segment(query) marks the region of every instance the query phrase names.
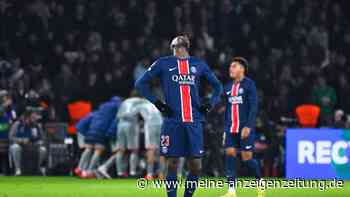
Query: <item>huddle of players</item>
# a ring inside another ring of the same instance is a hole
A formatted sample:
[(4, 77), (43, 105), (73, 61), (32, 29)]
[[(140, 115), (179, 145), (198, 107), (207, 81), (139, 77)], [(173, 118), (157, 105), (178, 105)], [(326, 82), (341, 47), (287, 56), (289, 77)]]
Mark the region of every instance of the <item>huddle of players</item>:
[[(124, 161), (124, 155), (126, 150), (130, 151), (129, 162), (129, 176), (136, 176), (136, 170), (138, 162), (139, 136), (140, 131), (139, 116), (144, 120), (145, 142), (147, 161), (147, 178), (154, 177), (154, 165), (156, 161), (156, 151), (159, 146), (160, 129), (162, 124), (162, 116), (158, 109), (151, 103), (145, 99), (136, 97), (129, 98), (123, 101), (118, 97), (114, 97), (109, 101), (104, 103), (95, 111), (89, 114), (78, 122), (76, 126), (78, 133), (78, 141), (80, 148), (84, 149), (78, 165), (74, 171), (74, 173), (82, 178), (97, 178), (95, 177), (111, 178), (107, 171), (115, 162), (118, 176), (123, 177), (128, 176), (127, 170), (127, 166)], [(109, 144), (112, 155), (101, 165), (101, 157), (106, 149), (106, 144)], [(163, 162), (160, 162), (162, 168), (164, 167)]]

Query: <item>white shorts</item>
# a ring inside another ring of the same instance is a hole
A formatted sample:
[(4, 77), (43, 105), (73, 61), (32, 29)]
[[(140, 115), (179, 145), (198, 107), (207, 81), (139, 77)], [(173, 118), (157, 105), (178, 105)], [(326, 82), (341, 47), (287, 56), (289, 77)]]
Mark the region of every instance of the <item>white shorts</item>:
[(118, 125), (117, 140), (117, 149), (122, 149), (135, 150), (139, 148), (139, 125), (135, 122), (124, 121), (120, 121)]
[(160, 137), (161, 129), (161, 125), (155, 124), (145, 124), (144, 128), (145, 134), (145, 145), (146, 149), (150, 148), (152, 147), (159, 148)]
[(77, 139), (78, 145), (80, 149), (84, 148), (85, 144), (85, 137), (81, 134), (78, 132), (77, 135)]

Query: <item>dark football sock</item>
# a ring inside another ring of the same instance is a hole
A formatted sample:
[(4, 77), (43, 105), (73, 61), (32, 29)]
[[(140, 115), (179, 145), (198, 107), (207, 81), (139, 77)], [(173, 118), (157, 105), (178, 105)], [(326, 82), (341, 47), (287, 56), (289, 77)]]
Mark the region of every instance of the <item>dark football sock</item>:
[(176, 171), (169, 171), (167, 176), (166, 179), (166, 183), (165, 181), (166, 186), (167, 194), (168, 197), (176, 197), (177, 195), (177, 175)]
[(256, 159), (249, 159), (251, 160), (244, 161), (244, 163), (247, 167), (249, 171), (250, 172), (254, 173), (254, 175), (256, 179), (260, 179), (261, 177), (261, 173), (259, 165)]
[(195, 175), (193, 175), (190, 173), (189, 173), (186, 180), (185, 184), (185, 188), (184, 197), (192, 197), (196, 189), (199, 177)]
[(234, 183), (236, 176), (236, 157), (232, 156), (230, 156), (226, 155), (225, 162), (225, 171), (229, 187), (230, 190), (234, 189)]

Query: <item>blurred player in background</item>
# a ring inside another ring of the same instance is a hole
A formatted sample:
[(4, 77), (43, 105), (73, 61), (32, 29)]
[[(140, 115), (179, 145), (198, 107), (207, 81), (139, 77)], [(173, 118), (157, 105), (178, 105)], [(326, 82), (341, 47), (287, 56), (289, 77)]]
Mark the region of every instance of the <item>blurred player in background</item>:
[(90, 127), (90, 124), (93, 118), (94, 114), (94, 112), (91, 112), (83, 118), (76, 124), (77, 134), (78, 145), (80, 149), (83, 149), (83, 151), (80, 157), (80, 159), (78, 165), (75, 169), (74, 172), (77, 176), (81, 176), (82, 171), (86, 171), (91, 158), (92, 152), (93, 151), (92, 148), (85, 144), (85, 136), (88, 131)]
[(135, 106), (143, 100), (134, 96), (123, 101), (117, 114), (118, 123), (117, 134), (117, 149), (118, 151), (116, 156), (117, 168), (117, 175), (121, 177), (127, 177), (128, 175), (126, 171), (126, 166), (124, 165), (123, 158), (125, 151), (128, 150), (130, 151), (129, 161), (129, 176), (137, 176), (136, 171), (138, 163), (139, 138), (139, 132), (140, 128), (138, 120), (138, 113), (136, 110)]
[[(189, 56), (189, 52), (190, 42), (188, 37), (184, 36), (178, 36), (172, 40), (170, 47), (174, 55), (160, 58), (152, 64), (146, 72), (136, 81), (135, 86), (140, 93), (157, 107), (162, 112), (165, 117), (161, 132), (160, 145), (160, 153), (167, 158), (167, 172), (166, 181), (170, 183), (167, 187), (167, 191), (168, 197), (175, 197), (177, 192), (176, 184), (171, 184), (171, 182), (177, 181), (177, 170), (178, 158), (187, 156), (189, 168), (189, 173), (186, 180), (186, 186), (184, 196), (187, 197), (192, 196), (196, 188), (196, 184), (187, 184), (197, 182), (201, 171), (201, 158), (204, 154), (203, 141), (203, 124), (205, 114), (219, 101), (222, 88), (220, 83), (211, 71), (206, 63), (194, 57)], [(200, 77), (205, 77), (213, 88), (214, 90), (211, 98), (201, 99), (199, 93)], [(161, 87), (165, 96), (165, 102), (161, 101), (152, 94), (150, 87), (151, 79), (159, 78), (161, 83)]]
[(40, 170), (42, 175), (46, 175), (46, 170), (45, 163), (47, 156), (47, 150), (44, 144), (45, 140), (45, 136), (41, 125), (37, 122), (37, 118), (35, 113), (30, 111), (25, 111), (21, 116), (19, 120), (15, 121), (11, 127), (9, 133), (9, 139), (11, 144), (9, 150), (10, 155), (15, 167), (15, 175), (18, 176), (22, 174), (22, 155), (23, 149), (25, 149), (28, 145), (33, 146), (37, 146), (38, 150), (39, 158), (38, 156)]
[(7, 90), (0, 90), (0, 112), (8, 119), (10, 123), (12, 123), (17, 119), (17, 115), (15, 105), (11, 96)]
[(112, 153), (108, 160), (98, 167), (97, 171), (97, 175), (102, 175), (103, 178), (111, 179), (111, 177), (108, 172), (108, 171), (113, 164), (116, 163), (116, 155), (118, 150), (116, 146), (117, 144), (117, 127), (118, 123), (116, 119), (116, 118), (112, 121), (111, 121), (109, 129), (107, 131), (106, 136), (108, 140), (109, 146), (110, 144), (110, 149)]
[[(226, 155), (225, 169), (229, 187), (229, 191), (222, 197), (235, 197), (236, 195), (234, 184), (236, 176), (236, 158), (238, 151), (240, 151), (243, 163), (247, 167), (249, 172), (253, 174), (258, 181), (261, 177), (261, 174), (259, 166), (257, 162), (253, 157), (255, 132), (256, 117), (258, 105), (255, 82), (249, 78), (245, 76), (248, 68), (248, 64), (247, 60), (241, 57), (235, 57), (229, 67), (229, 76), (231, 80), (225, 85), (224, 90), (226, 101), (225, 123), (224, 127), (225, 131), (224, 140), (225, 141)], [(263, 191), (258, 189), (258, 196), (260, 197), (264, 196)]]
[(120, 97), (115, 96), (108, 101), (100, 105), (97, 111), (95, 112), (90, 124), (89, 128), (85, 135), (85, 143), (86, 149), (89, 149), (92, 155), (90, 160), (86, 171), (81, 172), (82, 178), (95, 178), (95, 172), (100, 161), (102, 155), (105, 150), (105, 145), (108, 140), (108, 135), (107, 133), (110, 127), (112, 121), (115, 121), (115, 117), (118, 111), (121, 101)]
[[(144, 121), (145, 141), (145, 147), (147, 151), (146, 153), (147, 161), (147, 173), (145, 178), (149, 180), (154, 178), (154, 166), (156, 159), (157, 155), (155, 151), (159, 149), (159, 141), (161, 128), (163, 120), (162, 121), (162, 116), (159, 110), (151, 103), (145, 99), (141, 99), (141, 101), (135, 106), (135, 110), (140, 113)], [(160, 167), (159, 174), (160, 172), (160, 177), (164, 176), (165, 166), (164, 162), (164, 158), (161, 158), (159, 164), (160, 162)]]

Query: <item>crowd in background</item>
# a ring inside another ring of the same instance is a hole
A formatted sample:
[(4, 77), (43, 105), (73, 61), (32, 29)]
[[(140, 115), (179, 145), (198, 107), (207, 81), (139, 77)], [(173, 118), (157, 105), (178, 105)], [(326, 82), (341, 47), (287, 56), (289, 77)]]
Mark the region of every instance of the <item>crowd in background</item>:
[[(24, 107), (34, 104), (27, 99), (35, 97), (39, 104), (45, 103), (48, 108), (48, 118), (58, 121), (68, 121), (66, 106), (74, 100), (87, 99), (95, 106), (115, 95), (127, 98), (133, 90), (134, 80), (140, 76), (154, 60), (163, 55), (169, 55), (169, 42), (176, 35), (185, 33), (191, 36), (191, 54), (206, 60), (219, 79), (223, 82), (227, 81), (227, 66), (233, 56), (244, 56), (250, 61), (248, 75), (256, 81), (259, 99), (259, 112), (257, 126), (261, 144), (268, 143), (270, 148), (264, 152), (264, 157), (272, 163), (282, 163), (283, 132), (294, 117), (295, 107), (304, 103), (313, 103), (320, 106), (321, 114), (319, 126), (334, 127), (349, 127), (349, 119), (346, 114), (350, 112), (350, 93), (348, 87), (350, 72), (349, 62), (350, 58), (350, 14), (345, 9), (348, 5), (346, 1), (328, 0), (288, 0), (280, 1), (266, 0), (262, 1), (254, 0), (138, 0), (120, 1), (108, 0), (102, 1), (72, 0), (68, 1), (50, 0), (0, 0), (0, 88), (9, 92), (18, 111)], [(209, 158), (217, 156), (209, 151), (220, 151), (222, 141), (224, 104), (220, 104), (212, 113), (206, 125), (206, 131)], [(209, 174), (224, 169), (216, 163)], [(211, 90), (204, 85), (202, 89), (204, 95)], [(159, 92), (155, 82), (154, 90)]]

